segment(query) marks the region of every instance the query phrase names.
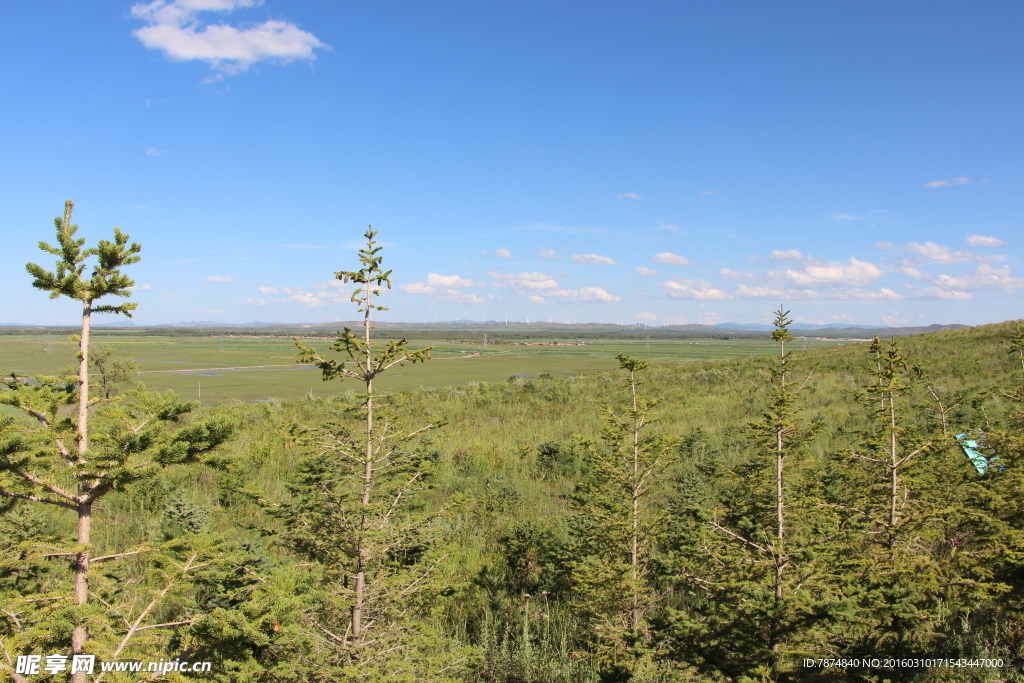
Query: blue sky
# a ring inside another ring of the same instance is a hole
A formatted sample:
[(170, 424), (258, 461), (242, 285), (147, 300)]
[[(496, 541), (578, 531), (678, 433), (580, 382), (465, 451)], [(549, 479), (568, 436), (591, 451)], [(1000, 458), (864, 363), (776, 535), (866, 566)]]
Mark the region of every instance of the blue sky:
[(1024, 279), (1021, 240), (1024, 211), (1024, 40), (1024, 5), (1018, 2), (435, 2), (317, 3), (276, 0), (159, 0), (155, 2), (57, 0), (0, 5), (4, 26), (0, 150), (1, 322), (74, 323), (77, 308), (32, 290), (25, 262), (51, 263), (34, 245), (53, 238), (52, 222), (66, 198), (76, 200), (75, 221), (92, 244), (119, 226), (143, 245), (143, 261), (131, 267), (140, 324), (193, 320), (314, 322), (351, 319), (355, 313), (333, 271), (353, 268), (362, 233), (370, 222), (379, 230), (395, 287), (385, 295), (390, 320), (495, 319), (669, 323), (767, 320), (781, 301), (802, 321), (874, 324), (985, 323), (1020, 317)]

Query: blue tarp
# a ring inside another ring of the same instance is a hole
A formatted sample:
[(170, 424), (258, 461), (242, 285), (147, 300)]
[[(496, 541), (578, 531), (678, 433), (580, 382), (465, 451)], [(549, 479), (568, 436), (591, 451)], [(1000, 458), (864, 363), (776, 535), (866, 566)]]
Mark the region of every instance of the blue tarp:
[(976, 439), (965, 433), (955, 436), (960, 443), (960, 447), (975, 467), (979, 474), (985, 474), (990, 467), (997, 467), (1000, 472), (1003, 468), (998, 457), (994, 455), (986, 456), (981, 452), (984, 447), (980, 445)]

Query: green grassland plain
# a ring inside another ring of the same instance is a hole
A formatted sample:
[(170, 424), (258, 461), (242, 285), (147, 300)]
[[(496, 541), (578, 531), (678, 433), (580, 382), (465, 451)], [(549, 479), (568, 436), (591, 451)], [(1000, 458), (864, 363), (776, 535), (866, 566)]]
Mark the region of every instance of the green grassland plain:
[[(543, 337), (508, 340), (461, 340), (455, 331), (450, 339), (410, 340), (410, 348), (433, 347), (431, 362), (398, 367), (381, 377), (376, 386), (380, 391), (399, 391), (422, 387), (462, 385), (472, 382), (500, 382), (514, 375), (579, 376), (614, 370), (616, 353), (624, 353), (663, 366), (702, 360), (730, 359), (777, 353), (778, 345), (766, 339), (717, 340), (713, 339), (585, 339), (582, 343)], [(200, 336), (152, 336), (98, 331), (90, 338), (94, 346), (107, 345), (115, 348), (117, 357), (134, 359), (141, 368), (140, 380), (153, 390), (173, 390), (185, 398), (214, 403), (233, 400), (254, 401), (310, 395), (325, 396), (358, 387), (353, 384), (322, 383), (317, 369), (296, 362), (297, 350), (291, 338), (236, 335)], [(74, 365), (77, 345), (64, 334), (8, 334), (0, 337), (0, 372), (27, 376), (56, 373), (60, 368)], [(794, 348), (811, 348), (848, 343), (834, 340), (799, 340)], [(331, 338), (304, 338), (305, 343), (324, 352), (330, 348)]]

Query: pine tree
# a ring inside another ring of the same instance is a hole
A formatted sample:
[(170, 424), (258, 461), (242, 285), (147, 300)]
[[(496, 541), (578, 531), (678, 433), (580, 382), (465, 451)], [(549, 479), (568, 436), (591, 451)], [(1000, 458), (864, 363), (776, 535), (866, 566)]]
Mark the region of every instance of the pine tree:
[(659, 402), (641, 394), (642, 374), (649, 369), (649, 363), (619, 353), (616, 358), (625, 377), (626, 400), (620, 406), (603, 404), (605, 425), (601, 434), (601, 447), (587, 442), (590, 476), (579, 487), (573, 503), (576, 515), (576, 531), (582, 555), (572, 573), (580, 611), (595, 638), (598, 665), (605, 670), (605, 676), (619, 676), (618, 680), (629, 680), (651, 658), (647, 618), (656, 598), (652, 572), (652, 559), (659, 530), (658, 516), (651, 505), (651, 495), (662, 473), (677, 460), (674, 441), (659, 434), (649, 434), (648, 429), (657, 419), (651, 413)]
[[(233, 435), (234, 428), (224, 417), (181, 425), (182, 418), (198, 406), (194, 403), (181, 403), (173, 393), (155, 394), (139, 388), (126, 403), (112, 404), (94, 415), (89, 412), (113, 397), (90, 398), (89, 332), (92, 313), (120, 313), (128, 316), (137, 304), (106, 305), (95, 302), (108, 295), (128, 297), (133, 283), (119, 268), (138, 261), (139, 244), (128, 245), (128, 236), (115, 227), (113, 243), (102, 239), (95, 248), (83, 249), (85, 239), (74, 239), (78, 226), (71, 224), (72, 202), (67, 201), (63, 219), (55, 219), (59, 248), (41, 241), (40, 248), (58, 257), (55, 273), (28, 263), (34, 286), (50, 292), (51, 298), (67, 296), (83, 303), (77, 376), (37, 377), (30, 383), (13, 375), (3, 381), (0, 403), (13, 407), (31, 420), (35, 427), (24, 429), (22, 439), (32, 445), (28, 452), (6, 449), (0, 453), (0, 469), (7, 475), (0, 484), (0, 496), (73, 511), (77, 515), (76, 541), (71, 549), (57, 547), (49, 554), (35, 548), (34, 558), (73, 557), (73, 608), (68, 609), (62, 600), (54, 600), (48, 609), (51, 616), (43, 630), (61, 632), (61, 622), (74, 625), (69, 637), (73, 656), (91, 650), (89, 623), (103, 623), (105, 611), (89, 598), (109, 592), (104, 587), (90, 584), (92, 563), (114, 561), (156, 549), (142, 548), (93, 557), (92, 527), (94, 506), (107, 494), (153, 476), (169, 465), (201, 461)], [(122, 649), (144, 625), (147, 631), (155, 626), (144, 623), (151, 611), (138, 616)], [(77, 420), (64, 417), (61, 408), (77, 404)], [(90, 432), (89, 420), (99, 421), (100, 429)], [(72, 674), (75, 683), (84, 681), (85, 673)], [(87, 278), (88, 258), (97, 257)], [(111, 630), (97, 629), (106, 636), (119, 629), (116, 624)], [(113, 593), (125, 587), (114, 582)]]
[(663, 566), (683, 594), (676, 605), (670, 607), (659, 626), (672, 657), (678, 662), (692, 663), (698, 670), (735, 679), (794, 680), (802, 674), (797, 660), (813, 651), (821, 652), (823, 605), (830, 600), (828, 559), (839, 539), (842, 521), (827, 504), (821, 466), (805, 455), (815, 429), (801, 418), (800, 395), (813, 374), (808, 372), (800, 381), (793, 381), (794, 359), (785, 346), (791, 341), (789, 311), (776, 310), (772, 339), (779, 344), (779, 353), (771, 363), (763, 386), (757, 387), (766, 401), (759, 420), (748, 425), (755, 457), (731, 471), (712, 461), (698, 463), (698, 476), (687, 481), (673, 512), (673, 542)]
[(367, 246), (359, 252), (362, 269), (335, 273), (337, 279), (357, 286), (351, 297), (364, 317), (361, 335), (346, 327), (332, 346), (342, 360), (329, 359), (296, 339), (301, 361), (319, 366), (324, 380), (351, 378), (364, 385), (357, 402), (338, 422), (298, 427), (310, 455), (302, 464), (291, 489), (294, 501), (275, 510), (286, 526), (285, 540), (297, 553), (321, 565), (325, 582), (322, 606), (308, 618), (324, 645), (321, 655), (334, 664), (334, 671), (308, 674), (334, 680), (418, 679), (447, 680), (464, 665), (465, 656), (437, 657), (444, 644), (430, 622), (426, 598), (437, 590), (436, 581), (444, 555), (436, 550), (438, 512), (427, 511), (416, 497), (430, 471), (430, 454), (415, 445), (437, 422), (407, 429), (393, 404), (374, 389), (374, 380), (394, 365), (427, 361), (431, 349), (409, 350), (405, 339), (379, 344), (372, 339), (372, 312), (388, 310), (374, 301), (384, 285), (390, 288), (390, 271), (384, 271), (372, 226), (365, 234)]

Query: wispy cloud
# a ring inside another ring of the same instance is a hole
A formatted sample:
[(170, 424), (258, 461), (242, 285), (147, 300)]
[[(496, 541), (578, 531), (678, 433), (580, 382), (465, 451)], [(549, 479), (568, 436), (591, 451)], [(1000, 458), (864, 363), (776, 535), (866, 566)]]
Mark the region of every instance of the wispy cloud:
[(971, 300), (975, 297), (966, 292), (946, 289), (938, 287), (929, 287), (914, 291), (918, 298), (928, 299), (949, 300)]
[(866, 290), (858, 288), (839, 288), (819, 290), (815, 289), (790, 287), (780, 284), (772, 284), (756, 286), (741, 284), (736, 287), (735, 295), (740, 298), (766, 299), (780, 301), (809, 300), (854, 300), (877, 301), (894, 301), (903, 300), (903, 296), (888, 288), (881, 288), (877, 291)]
[(151, 147), (146, 150), (145, 154), (151, 156), (159, 156), (164, 154), (166, 150), (160, 149), (153, 147)]
[(783, 250), (777, 250), (772, 251), (769, 255), (768, 259), (779, 261), (792, 260), (807, 263), (813, 263), (817, 260), (795, 249)]
[(772, 271), (768, 273), (769, 279), (779, 282), (787, 282), (799, 287), (810, 288), (822, 286), (828, 287), (847, 286), (861, 286), (883, 277), (883, 271), (874, 264), (851, 257), (848, 261), (817, 265), (806, 264), (801, 270), (791, 269)]
[(937, 180), (924, 183), (923, 186), (927, 188), (936, 188), (953, 185), (963, 185), (971, 183), (971, 178), (964, 176), (960, 176), (945, 180)]
[(287, 63), (297, 60), (315, 60), (314, 50), (328, 48), (317, 37), (289, 22), (278, 20), (268, 20), (258, 25), (242, 28), (223, 23), (205, 24), (200, 17), (205, 12), (229, 13), (241, 8), (248, 8), (261, 4), (258, 0), (155, 0), (151, 2), (134, 4), (131, 10), (133, 16), (146, 22), (146, 26), (132, 32), (147, 48), (160, 50), (171, 61), (204, 61), (219, 73), (212, 80), (247, 70), (251, 65), (263, 61)]
[(151, 286), (148, 284), (141, 285), (136, 285), (129, 288), (135, 291), (147, 291), (151, 289)]
[(569, 258), (575, 262), (585, 264), (603, 265), (616, 266), (620, 264), (612, 259), (612, 258), (591, 253), (592, 254), (572, 254)]
[(1012, 290), (1024, 288), (1024, 278), (1012, 276), (1010, 266), (995, 267), (988, 264), (979, 264), (973, 273), (956, 276), (942, 274), (936, 275), (925, 275), (925, 279), (947, 290), (974, 290), (983, 289)]
[(425, 282), (421, 282), (399, 285), (399, 289), (408, 294), (419, 295), (434, 299), (451, 302), (477, 305), (485, 303), (485, 299), (474, 294), (458, 291), (464, 288), (480, 288), (487, 287), (486, 283), (474, 282), (473, 280), (456, 275), (443, 275), (429, 272)]
[(431, 286), (457, 288), (485, 288), (487, 283), (475, 282), (470, 279), (454, 275), (447, 276), (434, 273), (429, 273), (425, 283)]
[(718, 270), (720, 276), (728, 280), (747, 279), (753, 279), (754, 277), (753, 273), (742, 271), (735, 271), (724, 267)]
[(499, 248), (489, 252), (487, 251), (481, 252), (485, 255), (488, 255), (504, 259), (510, 259), (514, 258), (512, 253), (507, 249), (503, 248)]
[(656, 277), (660, 274), (656, 270), (652, 269), (642, 266), (635, 267), (635, 272), (645, 277)]
[(210, 283), (221, 283), (234, 282), (234, 280), (231, 276), (223, 275), (213, 275), (205, 278), (205, 282)]
[(148, 207), (145, 205), (137, 205), (132, 207), (132, 210), (146, 210)]
[(531, 301), (538, 304), (546, 302), (546, 298), (554, 298), (563, 303), (609, 303), (622, 301), (621, 297), (614, 295), (599, 287), (586, 287), (579, 289), (565, 289), (551, 276), (539, 272), (509, 273), (492, 272), (488, 274), (498, 280), (494, 286), (508, 288), (518, 295), (526, 297)]
[(967, 242), (970, 246), (977, 247), (997, 247), (1006, 246), (1007, 242), (995, 237), (976, 234), (968, 234), (966, 237)]
[(637, 199), (642, 199), (642, 196), (638, 194), (630, 192), (631, 193), (626, 193), (617, 195), (617, 198)]
[(540, 258), (548, 260), (557, 260), (557, 255), (555, 250), (546, 248), (540, 248), (533, 250)]
[(707, 282), (679, 278), (662, 283), (660, 287), (670, 298), (704, 300), (718, 300), (733, 299), (731, 295)]
[(635, 319), (640, 320), (649, 320), (653, 321), (658, 319), (658, 316), (653, 313), (649, 312), (642, 312), (635, 315)]
[(694, 264), (686, 257), (669, 252), (662, 252), (654, 255), (650, 260), (653, 262), (665, 265), (682, 266), (690, 266)]
[(874, 245), (880, 249), (898, 249), (930, 261), (950, 263), (960, 263), (999, 260), (999, 257), (984, 257), (968, 249), (954, 250), (949, 247), (931, 241), (923, 243), (910, 242), (902, 245), (898, 245), (891, 242), (878, 242)]

